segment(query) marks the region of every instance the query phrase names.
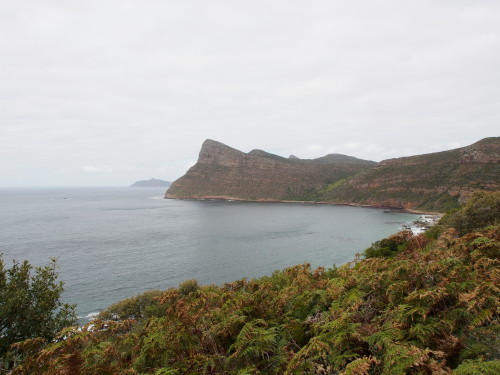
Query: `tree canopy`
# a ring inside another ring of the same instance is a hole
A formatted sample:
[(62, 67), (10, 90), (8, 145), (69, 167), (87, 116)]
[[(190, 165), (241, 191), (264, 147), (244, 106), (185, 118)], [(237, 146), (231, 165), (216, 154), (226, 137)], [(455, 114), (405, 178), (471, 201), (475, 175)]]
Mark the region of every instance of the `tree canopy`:
[(32, 338), (42, 338), (48, 341), (53, 338), (61, 329), (76, 322), (74, 306), (60, 302), (61, 294), (63, 290), (63, 283), (57, 280), (58, 276), (56, 269), (56, 260), (52, 259), (49, 265), (35, 268), (27, 261), (19, 262), (14, 260), (11, 267), (7, 269), (0, 253), (0, 357), (4, 357), (9, 352), (11, 345), (17, 342)]

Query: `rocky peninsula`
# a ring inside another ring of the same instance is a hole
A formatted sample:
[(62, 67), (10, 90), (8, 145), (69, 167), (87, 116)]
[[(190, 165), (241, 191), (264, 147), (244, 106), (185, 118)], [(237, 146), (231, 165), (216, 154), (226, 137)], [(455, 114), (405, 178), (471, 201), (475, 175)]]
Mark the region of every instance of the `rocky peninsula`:
[(295, 156), (286, 158), (260, 150), (245, 153), (213, 140), (206, 140), (202, 145), (197, 163), (182, 177), (175, 181), (166, 193), (165, 198), (190, 199), (222, 199), (260, 201), (293, 201), (355, 205), (401, 209), (426, 212), (442, 212), (457, 206), (476, 190), (494, 191), (500, 189), (500, 137), (490, 137), (466, 147), (434, 153), (385, 160), (378, 163), (345, 155), (332, 154), (316, 159), (300, 159)]
[(329, 184), (342, 180), (375, 166), (376, 162), (358, 159), (344, 155), (334, 154), (321, 158), (309, 160), (292, 157), (287, 159), (261, 150), (254, 150), (248, 153), (242, 152), (213, 140), (206, 140), (203, 144), (199, 154), (198, 162), (182, 177), (174, 182), (166, 194), (166, 198), (203, 199), (215, 198), (222, 199), (235, 199), (269, 201), (293, 200), (310, 201), (313, 194)]

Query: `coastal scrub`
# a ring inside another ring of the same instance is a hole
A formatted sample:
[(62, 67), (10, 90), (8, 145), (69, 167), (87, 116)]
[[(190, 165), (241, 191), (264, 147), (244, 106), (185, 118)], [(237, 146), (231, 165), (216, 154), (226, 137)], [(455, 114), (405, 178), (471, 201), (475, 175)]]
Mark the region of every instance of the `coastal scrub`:
[[(462, 233), (449, 221), (443, 220), (430, 230), (431, 235), (402, 232), (379, 242), (379, 249), (386, 248), (389, 252), (370, 253), (340, 267), (311, 269), (307, 264), (294, 266), (258, 279), (236, 281), (219, 286), (199, 286), (192, 281), (160, 293), (151, 299), (145, 314), (129, 319), (118, 315), (113, 306), (101, 316), (106, 317), (116, 315), (116, 320), (96, 320), (80, 329), (72, 328), (62, 332), (59, 339), (25, 355), (24, 362), (14, 370), (13, 374), (300, 374), (495, 374), (500, 373), (500, 354), (498, 304), (500, 294), (499, 281), (500, 229), (497, 216), (483, 221), (484, 227)], [(480, 199), (477, 195), (459, 214), (464, 216), (481, 211), (471, 209), (485, 200), (498, 203), (498, 194), (488, 193)], [(17, 346), (21, 351), (32, 342), (28, 340)]]

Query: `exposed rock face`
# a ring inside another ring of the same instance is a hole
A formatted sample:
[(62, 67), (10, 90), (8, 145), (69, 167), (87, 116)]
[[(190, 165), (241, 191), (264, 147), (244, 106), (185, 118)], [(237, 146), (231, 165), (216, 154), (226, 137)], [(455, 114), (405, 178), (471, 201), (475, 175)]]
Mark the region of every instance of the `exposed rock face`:
[(260, 150), (253, 150), (247, 154), (212, 140), (206, 140), (202, 146), (197, 164), (190, 169), (183, 177), (174, 182), (166, 194), (166, 198), (214, 198), (260, 200), (310, 200), (316, 192), (325, 186), (373, 167), (377, 163), (342, 155), (330, 155), (320, 159), (306, 160), (295, 158), (288, 159)]
[(474, 190), (498, 190), (500, 186), (500, 137), (484, 139), (470, 146), (442, 152), (387, 160), (381, 162), (374, 168), (350, 179), (345, 183), (325, 193), (324, 199), (331, 202), (365, 204), (375, 206), (383, 206), (442, 211), (455, 206), (461, 201), (465, 200)]
[(144, 180), (138, 181), (131, 185), (131, 187), (167, 187), (171, 186), (171, 182), (153, 178), (149, 180)]

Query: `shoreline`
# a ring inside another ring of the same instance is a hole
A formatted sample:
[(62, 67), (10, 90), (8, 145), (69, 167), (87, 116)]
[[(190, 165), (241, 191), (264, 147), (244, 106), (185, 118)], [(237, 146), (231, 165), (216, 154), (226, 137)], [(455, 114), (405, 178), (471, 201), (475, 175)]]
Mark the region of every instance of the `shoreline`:
[(388, 206), (379, 206), (366, 204), (350, 203), (325, 202), (323, 201), (302, 201), (290, 200), (268, 199), (246, 199), (227, 196), (216, 196), (194, 197), (184, 197), (186, 198), (174, 197), (165, 195), (164, 199), (184, 200), (199, 201), (209, 200), (214, 201), (229, 201), (244, 202), (267, 203), (292, 203), (305, 204), (328, 205), (345, 206), (369, 208), (382, 209), (421, 215), (431, 215), (440, 218), (445, 214), (442, 212), (424, 211), (407, 208)]

